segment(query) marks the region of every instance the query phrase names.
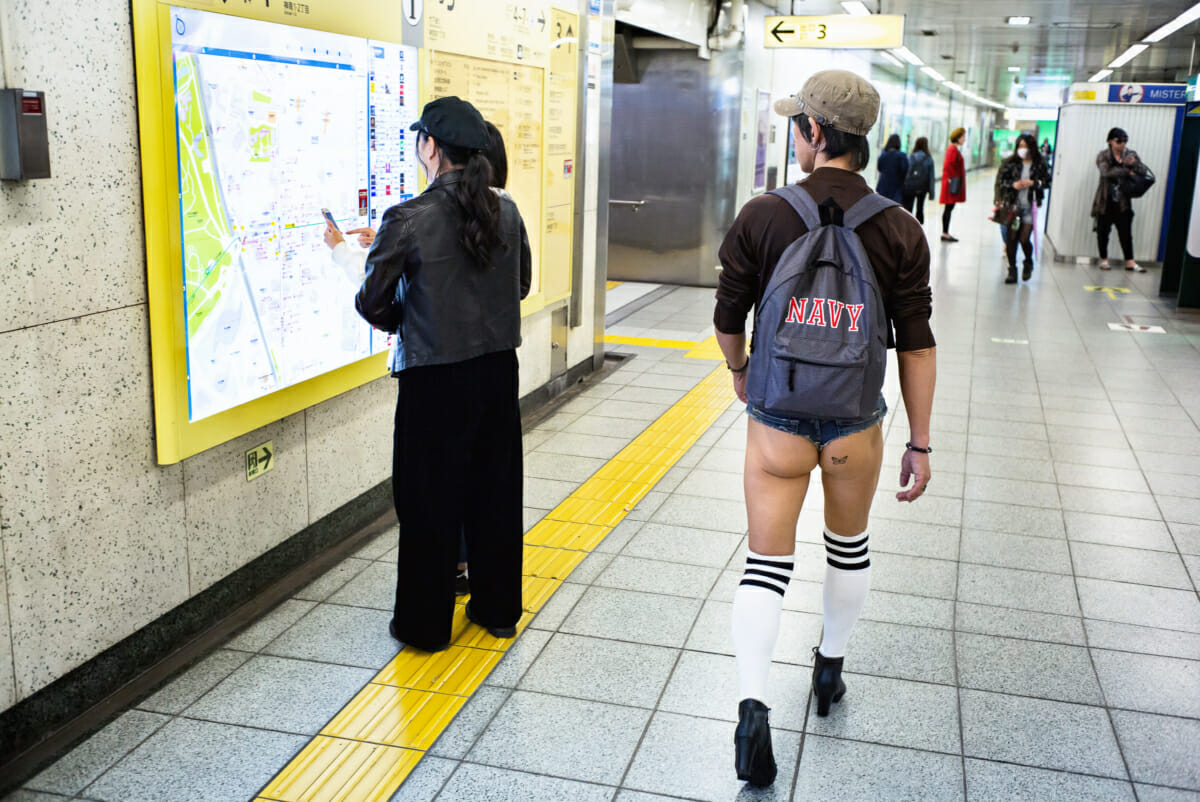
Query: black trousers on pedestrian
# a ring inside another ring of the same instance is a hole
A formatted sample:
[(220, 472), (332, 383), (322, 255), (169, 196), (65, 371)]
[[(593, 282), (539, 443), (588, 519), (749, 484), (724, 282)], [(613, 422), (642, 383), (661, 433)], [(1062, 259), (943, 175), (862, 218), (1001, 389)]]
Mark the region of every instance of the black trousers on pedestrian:
[(470, 565), (471, 608), (474, 618), (488, 627), (513, 627), (522, 616), (523, 502), (523, 466), (518, 387), (518, 364), (515, 350), (506, 350), (451, 364), (411, 368), (400, 372), (394, 435), (393, 494), (400, 527), (395, 616), (396, 635), (407, 644), (427, 650), (440, 649), (450, 641), (455, 599), (454, 584), (461, 537), (465, 539)]
[(1111, 227), (1115, 225), (1117, 230), (1119, 241), (1126, 260), (1134, 260), (1134, 251), (1132, 237), (1132, 222), (1133, 214), (1132, 210), (1121, 212), (1118, 208), (1107, 207), (1105, 211), (1097, 220), (1096, 230), (1100, 259), (1108, 259), (1108, 246)]
[(949, 234), (949, 229), (951, 217), (954, 208), (956, 204), (945, 204), (942, 219), (942, 227), (944, 235)]
[(915, 216), (919, 223), (923, 225), (925, 221), (924, 212), (924, 205), (926, 197), (925, 192), (918, 195), (913, 195), (903, 194), (903, 205), (906, 211), (910, 213), (914, 213), (914, 203), (916, 209)]

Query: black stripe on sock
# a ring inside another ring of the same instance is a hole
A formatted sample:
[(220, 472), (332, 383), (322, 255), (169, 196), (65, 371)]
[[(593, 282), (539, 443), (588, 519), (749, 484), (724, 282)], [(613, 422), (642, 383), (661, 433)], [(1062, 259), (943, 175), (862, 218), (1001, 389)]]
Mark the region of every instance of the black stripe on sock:
[(785, 595), (785, 590), (773, 584), (750, 578), (743, 578), (740, 583), (741, 586), (755, 586), (771, 590), (782, 596)]
[(747, 557), (747, 565), (762, 565), (777, 568), (790, 570), (794, 569), (794, 560), (786, 562), (780, 561), (774, 561), (759, 559), (751, 557)]
[(847, 559), (865, 557), (868, 553), (868, 548), (865, 547), (857, 551), (849, 552), (832, 549), (827, 546), (827, 555), (840, 558)]
[(751, 568), (747, 568), (744, 573), (747, 575), (756, 575), (774, 579), (786, 585), (790, 582), (790, 577), (781, 575), (767, 571)]
[(865, 547), (869, 539), (869, 536), (865, 536), (853, 541), (842, 541), (836, 540), (826, 533), (823, 538), (827, 543), (842, 548), (850, 548)]
[(869, 559), (862, 561), (864, 562), (854, 564), (838, 562), (831, 557), (827, 556), (827, 563), (831, 566), (843, 570), (860, 570), (869, 567), (870, 563)]

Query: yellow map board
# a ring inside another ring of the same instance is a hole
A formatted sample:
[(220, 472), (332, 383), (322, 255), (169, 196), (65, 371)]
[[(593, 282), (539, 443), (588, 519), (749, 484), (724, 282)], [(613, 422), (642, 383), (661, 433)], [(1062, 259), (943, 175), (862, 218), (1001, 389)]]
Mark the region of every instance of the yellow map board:
[(543, 293), (549, 302), (570, 294), (571, 288), (575, 186), (578, 71), (578, 15), (552, 9), (551, 16), (552, 41), (545, 90), (545, 104), (543, 244)]
[(537, 221), (542, 205), (542, 137), (543, 69), (433, 51), (425, 74), (428, 88), (424, 96), (429, 100), (453, 94), (477, 106), (484, 118), (496, 125), (504, 138), (509, 166), (507, 187), (526, 223), (533, 259), (533, 281), (530, 297), (541, 294), (541, 246)]
[(454, 2), (426, 2), (425, 7), (425, 46), (431, 50), (456, 53), (486, 59), (525, 64), (541, 68), (546, 67), (551, 37), (549, 4), (503, 2), (499, 0), (454, 1)]

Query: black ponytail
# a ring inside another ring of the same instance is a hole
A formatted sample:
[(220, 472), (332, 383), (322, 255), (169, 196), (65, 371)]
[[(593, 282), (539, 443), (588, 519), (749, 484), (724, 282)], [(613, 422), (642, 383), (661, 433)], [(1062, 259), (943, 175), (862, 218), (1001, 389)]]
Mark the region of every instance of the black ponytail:
[(498, 194), (491, 189), (492, 167), (484, 152), (445, 144), (435, 140), (443, 162), (463, 169), (463, 177), (454, 184), (452, 194), (459, 207), (463, 222), (460, 243), (482, 269), (490, 269), (492, 251), (503, 243), (500, 234), (500, 204)]

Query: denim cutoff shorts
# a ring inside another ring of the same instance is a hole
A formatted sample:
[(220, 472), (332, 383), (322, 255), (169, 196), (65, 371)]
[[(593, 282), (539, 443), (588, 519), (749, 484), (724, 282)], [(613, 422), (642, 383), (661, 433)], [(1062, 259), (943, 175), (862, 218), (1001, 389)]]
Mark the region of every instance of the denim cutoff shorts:
[(831, 442), (880, 424), (887, 412), (887, 405), (881, 392), (874, 412), (866, 418), (853, 420), (848, 419), (798, 418), (775, 416), (755, 407), (751, 404), (747, 404), (747, 412), (750, 417), (768, 427), (805, 438), (820, 450), (824, 448)]

